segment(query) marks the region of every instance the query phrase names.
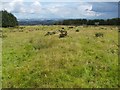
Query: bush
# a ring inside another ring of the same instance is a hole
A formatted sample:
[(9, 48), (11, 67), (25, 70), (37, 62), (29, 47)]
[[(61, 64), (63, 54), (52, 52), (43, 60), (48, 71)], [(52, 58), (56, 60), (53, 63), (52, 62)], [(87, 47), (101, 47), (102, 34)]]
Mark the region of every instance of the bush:
[(103, 37), (103, 33), (99, 32), (100, 33), (96, 33), (95, 36), (98, 37)]
[(79, 32), (78, 28), (76, 31), (77, 32)]

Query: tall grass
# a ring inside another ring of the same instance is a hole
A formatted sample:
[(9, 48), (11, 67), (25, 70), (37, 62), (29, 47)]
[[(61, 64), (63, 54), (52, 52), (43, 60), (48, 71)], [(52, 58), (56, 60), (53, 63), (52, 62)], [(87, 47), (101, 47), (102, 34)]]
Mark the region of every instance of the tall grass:
[[(78, 26), (71, 29), (68, 28), (68, 26), (27, 26), (23, 29), (23, 32), (19, 32), (17, 28), (15, 28), (12, 30), (9, 28), (5, 28), (4, 27), (3, 32), (7, 37), (3, 39), (3, 50), (2, 59), (3, 59), (2, 63), (3, 63), (2, 67), (3, 74), (2, 79), (3, 87), (6, 88), (14, 87), (15, 88), (33, 88), (37, 87), (42, 88), (113, 88), (118, 87), (118, 39), (117, 28), (113, 26), (105, 26), (93, 27), (95, 26), (84, 27)], [(62, 29), (60, 28), (64, 27), (68, 34), (69, 35), (64, 38), (59, 38), (59, 34), (44, 36), (48, 31), (56, 31)], [(103, 37), (96, 37), (95, 34), (100, 32), (103, 33)], [(105, 30), (100, 28), (106, 28)], [(76, 30), (80, 30), (77, 33)]]

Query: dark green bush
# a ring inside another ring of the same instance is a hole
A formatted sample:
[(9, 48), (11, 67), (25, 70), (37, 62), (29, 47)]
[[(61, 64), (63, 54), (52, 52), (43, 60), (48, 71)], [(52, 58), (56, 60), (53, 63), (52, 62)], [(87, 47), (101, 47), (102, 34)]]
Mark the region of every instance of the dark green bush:
[(99, 37), (103, 37), (103, 33), (99, 32), (94, 34), (96, 35), (94, 36)]

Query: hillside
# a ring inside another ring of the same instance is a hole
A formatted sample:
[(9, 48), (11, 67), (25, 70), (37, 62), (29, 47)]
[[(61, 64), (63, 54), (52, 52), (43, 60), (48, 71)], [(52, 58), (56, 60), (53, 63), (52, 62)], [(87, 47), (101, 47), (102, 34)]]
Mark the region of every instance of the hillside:
[[(2, 64), (3, 62), (2, 69), (2, 82), (3, 88), (115, 88), (119, 87), (118, 82), (118, 30), (116, 26), (96, 26), (98, 27), (92, 26), (54, 26), (50, 25), (52, 26), (24, 26), (26, 27), (21, 26), (18, 28), (3, 28), (3, 35), (0, 37), (3, 39), (3, 43)], [(65, 37), (59, 39), (59, 35), (58, 30), (60, 30), (63, 29), (69, 34)], [(57, 33), (45, 36), (46, 33), (53, 31)]]

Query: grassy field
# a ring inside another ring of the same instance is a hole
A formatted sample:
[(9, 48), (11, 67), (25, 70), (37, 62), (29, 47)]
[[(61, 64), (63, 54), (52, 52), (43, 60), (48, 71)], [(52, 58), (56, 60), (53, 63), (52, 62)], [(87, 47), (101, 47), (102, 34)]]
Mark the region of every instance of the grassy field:
[[(3, 43), (2, 50), (3, 48), (2, 57), (2, 84), (3, 88), (9, 87), (20, 88), (55, 88), (112, 88), (119, 87), (118, 84), (118, 32), (117, 27), (113, 26), (97, 26), (99, 27), (91, 26), (73, 26), (73, 28), (69, 28), (69, 26), (25, 26), (26, 27), (20, 26), (24, 28), (22, 28), (18, 30), (18, 28), (3, 28), (3, 34), (2, 39)], [(43, 36), (49, 31), (55, 31), (63, 29), (61, 28), (63, 27), (68, 32), (67, 36), (63, 38), (59, 38), (59, 33), (57, 33), (53, 35)], [(98, 33), (102, 33), (104, 37), (96, 37), (95, 34)], [(76, 30), (80, 30), (77, 33)]]

